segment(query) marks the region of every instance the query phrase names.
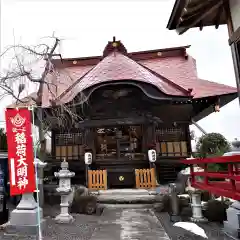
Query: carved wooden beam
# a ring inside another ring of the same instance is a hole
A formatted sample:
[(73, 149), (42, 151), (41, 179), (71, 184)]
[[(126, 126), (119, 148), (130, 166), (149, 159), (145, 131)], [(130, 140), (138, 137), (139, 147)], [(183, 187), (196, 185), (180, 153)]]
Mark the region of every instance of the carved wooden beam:
[(221, 15), (222, 15), (224, 9), (223, 6), (220, 6), (216, 14), (215, 21), (214, 20), (215, 24), (215, 28), (218, 29), (220, 24)]
[(188, 26), (181, 28), (177, 30), (178, 34), (180, 35), (184, 33), (189, 29), (195, 27), (197, 24), (198, 23), (214, 11), (222, 5), (224, 0), (217, 0), (213, 1), (209, 7), (209, 9), (205, 11), (206, 12), (200, 15), (194, 20), (192, 20), (190, 24)]
[(238, 29), (233, 33), (229, 39), (229, 44), (230, 46), (233, 42), (237, 42), (240, 41), (240, 27), (238, 27)]
[(144, 117), (139, 117), (137, 118), (130, 118), (114, 119), (110, 119), (92, 120), (86, 120), (82, 122), (78, 123), (76, 127), (80, 127), (78, 128), (85, 127), (98, 127), (109, 126), (126, 125), (141, 124), (146, 123), (149, 121)]

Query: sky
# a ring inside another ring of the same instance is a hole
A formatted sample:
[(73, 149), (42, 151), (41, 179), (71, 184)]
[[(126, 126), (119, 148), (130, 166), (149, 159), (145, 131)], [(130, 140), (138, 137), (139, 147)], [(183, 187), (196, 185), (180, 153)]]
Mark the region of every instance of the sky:
[[(61, 39), (59, 50), (63, 57), (79, 57), (101, 55), (106, 43), (111, 40), (115, 35), (117, 40), (121, 40), (129, 51), (135, 51), (146, 50), (185, 45), (192, 45), (188, 52), (197, 60), (197, 69), (199, 77), (205, 79), (225, 84), (232, 86), (236, 86), (230, 48), (228, 44), (228, 34), (226, 26), (222, 26), (217, 30), (213, 27), (207, 27), (200, 31), (197, 29), (192, 29), (183, 35), (179, 36), (175, 31), (169, 31), (166, 26), (175, 0), (128, 0), (114, 1), (107, 0), (103, 1), (99, 0), (36, 0), (32, 1), (28, 0), (1, 0), (1, 51), (11, 44), (16, 43), (31, 45), (45, 41), (45, 37), (54, 35)], [(220, 113), (214, 113), (197, 123), (207, 132), (217, 132), (221, 133), (230, 141), (236, 138), (240, 138), (239, 120), (240, 116), (239, 102), (236, 100), (221, 108)], [(8, 100), (0, 101), (0, 112), (3, 113), (2, 109), (8, 104)], [(202, 134), (194, 127), (191, 127), (196, 133), (198, 137)], [(4, 120), (3, 114), (0, 114), (0, 121)], [(6, 65), (4, 61), (1, 66)]]

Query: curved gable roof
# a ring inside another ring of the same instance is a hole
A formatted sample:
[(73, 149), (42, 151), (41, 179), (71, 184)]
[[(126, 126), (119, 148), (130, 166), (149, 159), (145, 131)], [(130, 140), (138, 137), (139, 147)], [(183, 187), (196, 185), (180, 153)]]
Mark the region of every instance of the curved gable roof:
[[(135, 52), (133, 53), (126, 53), (126, 48), (123, 52), (120, 47), (115, 49), (112, 46), (113, 42), (109, 42), (107, 50), (104, 56), (100, 56), (71, 59), (53, 60), (57, 71), (57, 76), (48, 75), (46, 81), (50, 83), (47, 87), (45, 83), (42, 102), (42, 107), (50, 107), (53, 101), (59, 101), (63, 103), (71, 101), (78, 93), (96, 84), (105, 83), (110, 81), (127, 80), (144, 82), (153, 85), (165, 94), (175, 96), (183, 96), (192, 97), (196, 99), (207, 97), (224, 95), (237, 93), (237, 89), (233, 87), (204, 80), (198, 78), (195, 60), (185, 52), (188, 46), (174, 48)], [(35, 98), (31, 96), (24, 101), (24, 105), (33, 104), (31, 99)], [(8, 107), (16, 107), (15, 103)], [(193, 89), (190, 96), (190, 89)], [(23, 105), (19, 101), (19, 105)], [(51, 87), (51, 92), (48, 88)]]
[(189, 92), (183, 88), (168, 80), (164, 77), (159, 74), (154, 74), (145, 67), (141, 65), (127, 56), (119, 52), (112, 52), (94, 67), (90, 70), (81, 78), (76, 81), (76, 83), (69, 88), (59, 97), (59, 101), (66, 103), (72, 100), (77, 94), (86, 89), (95, 85), (106, 82), (110, 81), (131, 80), (139, 81), (153, 85), (159, 89), (159, 90), (167, 95), (178, 96), (189, 96)]

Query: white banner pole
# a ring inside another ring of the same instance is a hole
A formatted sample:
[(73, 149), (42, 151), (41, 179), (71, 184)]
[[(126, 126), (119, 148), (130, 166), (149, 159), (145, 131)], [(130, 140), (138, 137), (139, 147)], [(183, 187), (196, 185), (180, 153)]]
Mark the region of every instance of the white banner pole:
[[(38, 218), (38, 228), (39, 240), (42, 240), (41, 222), (40, 210), (39, 197), (38, 178), (38, 174), (37, 163), (34, 163), (35, 169), (36, 188), (37, 201), (38, 215), (37, 214)], [(32, 113), (32, 126), (33, 124), (32, 131), (32, 137), (34, 152), (34, 162), (37, 156), (37, 147), (36, 147), (33, 135), (34, 129), (34, 122), (35, 124), (34, 118), (35, 120), (34, 113), (34, 107), (33, 106), (29, 107), (29, 109)]]

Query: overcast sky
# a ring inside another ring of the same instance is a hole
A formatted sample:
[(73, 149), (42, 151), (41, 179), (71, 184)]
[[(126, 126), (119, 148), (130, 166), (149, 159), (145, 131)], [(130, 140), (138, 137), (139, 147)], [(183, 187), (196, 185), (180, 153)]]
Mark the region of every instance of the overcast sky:
[[(226, 26), (222, 26), (217, 30), (212, 27), (204, 28), (202, 32), (197, 29), (191, 30), (182, 36), (178, 36), (176, 32), (167, 30), (166, 26), (175, 0), (144, 0), (140, 1), (134, 0), (130, 1), (124, 0), (119, 1), (83, 0), (51, 0), (32, 0), (1, 0), (1, 51), (7, 46), (15, 42), (25, 44), (35, 44), (43, 40), (42, 38), (53, 34), (62, 39), (60, 48), (61, 54), (65, 57), (78, 57), (96, 55), (101, 55), (107, 41), (112, 40), (112, 36), (116, 36), (117, 40), (121, 40), (129, 51), (133, 51), (146, 50), (191, 44), (189, 52), (197, 61), (198, 76), (201, 78), (233, 86), (236, 86), (230, 49), (228, 45), (228, 35)], [(236, 100), (222, 108), (220, 113), (214, 113), (202, 120), (198, 122), (207, 132), (219, 132), (225, 135), (230, 141), (236, 137), (240, 138), (240, 130), (239, 126), (240, 112), (238, 101)], [(0, 102), (0, 107), (3, 109), (7, 102)], [(3, 114), (0, 114), (0, 120), (4, 119)], [(195, 129), (198, 135), (201, 134)]]

